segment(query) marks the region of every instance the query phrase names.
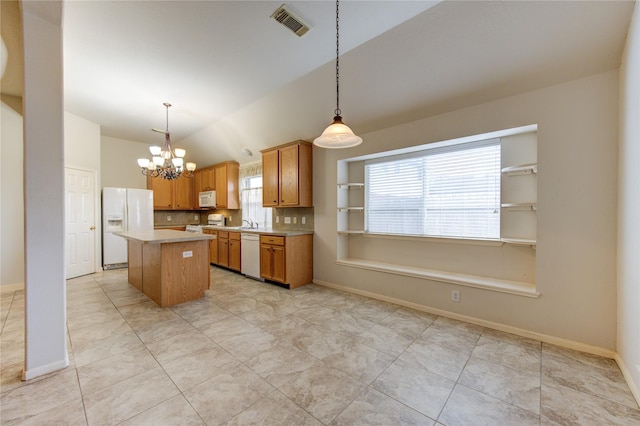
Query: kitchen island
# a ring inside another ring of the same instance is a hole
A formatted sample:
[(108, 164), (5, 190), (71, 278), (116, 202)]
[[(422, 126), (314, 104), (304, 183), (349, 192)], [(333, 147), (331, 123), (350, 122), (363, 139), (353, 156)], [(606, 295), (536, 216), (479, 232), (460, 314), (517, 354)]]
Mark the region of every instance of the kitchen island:
[(128, 244), (128, 281), (161, 307), (170, 306), (203, 297), (210, 284), (209, 263), (209, 245), (210, 235), (163, 229), (164, 230), (119, 232), (115, 234), (126, 239)]

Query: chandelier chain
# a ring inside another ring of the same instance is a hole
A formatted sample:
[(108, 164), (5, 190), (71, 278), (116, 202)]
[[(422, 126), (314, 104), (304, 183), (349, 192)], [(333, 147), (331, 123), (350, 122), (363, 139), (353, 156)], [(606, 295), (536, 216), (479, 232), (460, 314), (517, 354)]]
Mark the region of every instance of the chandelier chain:
[(340, 116), (341, 112), (339, 104), (339, 52), (340, 54), (339, 47), (339, 0), (337, 0), (336, 3), (336, 105), (335, 116)]

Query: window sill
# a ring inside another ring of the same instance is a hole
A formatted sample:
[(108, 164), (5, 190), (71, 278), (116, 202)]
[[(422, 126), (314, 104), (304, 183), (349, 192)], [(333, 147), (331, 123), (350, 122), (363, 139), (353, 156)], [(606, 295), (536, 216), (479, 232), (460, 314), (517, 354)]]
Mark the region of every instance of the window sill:
[(432, 242), (437, 243), (468, 244), (467, 245), (498, 246), (504, 245), (504, 242), (500, 240), (478, 239), (465, 238), (443, 237), (420, 236), (416, 235), (385, 234), (369, 233), (362, 231), (358, 232), (368, 238), (392, 239), (397, 240), (415, 240)]
[(536, 291), (535, 284), (462, 274), (401, 265), (353, 258), (345, 258), (343, 259), (338, 259), (336, 263), (340, 265), (375, 271), (431, 280), (499, 292), (533, 298), (539, 297), (540, 293)]

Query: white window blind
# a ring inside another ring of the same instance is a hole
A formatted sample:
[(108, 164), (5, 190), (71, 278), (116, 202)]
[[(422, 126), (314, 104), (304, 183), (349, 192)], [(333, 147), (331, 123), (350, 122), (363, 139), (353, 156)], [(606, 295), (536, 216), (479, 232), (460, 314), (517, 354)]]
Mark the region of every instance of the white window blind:
[(375, 159), (365, 163), (365, 232), (370, 233), (482, 239), (500, 239), (500, 139), (483, 141), (425, 150), (405, 155)]

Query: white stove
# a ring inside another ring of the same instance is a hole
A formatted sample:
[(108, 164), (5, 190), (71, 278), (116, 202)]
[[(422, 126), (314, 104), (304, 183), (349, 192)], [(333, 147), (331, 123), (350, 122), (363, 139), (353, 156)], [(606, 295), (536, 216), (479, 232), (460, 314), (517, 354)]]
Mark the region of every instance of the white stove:
[(223, 214), (209, 214), (207, 218), (208, 220), (208, 224), (214, 226), (225, 226), (225, 218)]

